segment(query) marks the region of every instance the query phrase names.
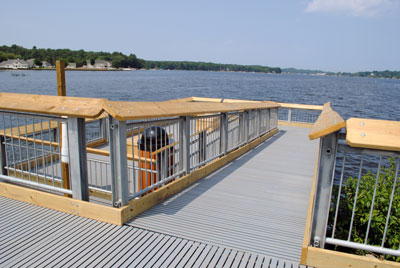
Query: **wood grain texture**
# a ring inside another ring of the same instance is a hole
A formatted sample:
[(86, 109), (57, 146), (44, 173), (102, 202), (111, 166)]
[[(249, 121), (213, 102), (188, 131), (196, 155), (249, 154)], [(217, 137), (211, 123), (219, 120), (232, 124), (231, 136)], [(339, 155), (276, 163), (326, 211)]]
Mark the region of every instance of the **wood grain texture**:
[(12, 136), (24, 135), (28, 135), (30, 134), (44, 132), (58, 128), (58, 122), (56, 121), (45, 121), (44, 122), (26, 125), (6, 129), (5, 131), (2, 128), (0, 131), (0, 135), (4, 135), (4, 131), (6, 134), (7, 136), (14, 135)]
[(0, 109), (5, 110), (27, 112), (62, 116), (60, 115), (87, 118), (95, 118), (100, 116), (103, 111), (103, 103), (107, 101), (104, 99), (87, 98), (54, 96), (46, 95), (25, 94), (11, 93), (4, 93), (4, 92), (0, 94)]
[(2, 182), (0, 182), (0, 195), (5, 197), (24, 202), (55, 210), (70, 214), (97, 220), (117, 225), (122, 225), (121, 218), (122, 209), (110, 207), (78, 200), (58, 195), (43, 192)]
[(310, 140), (312, 140), (325, 136), (329, 134), (337, 131), (346, 126), (346, 123), (340, 115), (331, 108), (330, 103), (329, 101), (328, 103), (324, 104), (323, 110), (312, 128), (311, 129), (309, 135)]
[(357, 147), (375, 149), (385, 150), (400, 151), (400, 122), (396, 121), (383, 120), (367, 119), (355, 118), (351, 118), (347, 120), (346, 125), (347, 130), (346, 139), (347, 144), (353, 147)]
[(281, 125), (286, 126), (284, 125), (291, 126), (306, 128), (310, 128), (311, 129), (313, 127), (314, 123), (308, 123), (296, 122), (290, 121), (292, 122), (284, 121), (278, 121), (278, 125)]
[(307, 261), (306, 265), (311, 267), (326, 268), (384, 268), (391, 268), (400, 267), (400, 263), (393, 262), (389, 261), (382, 261), (378, 259), (371, 257), (361, 256), (350, 254), (334, 251), (311, 247), (308, 247)]
[(323, 110), (323, 107), (325, 106), (317, 105), (310, 105), (302, 104), (284, 103), (278, 103), (280, 104), (282, 108), (302, 109), (311, 110)]
[[(203, 102), (224, 103), (255, 103), (266, 102), (264, 101), (249, 100), (231, 99), (212, 98), (198, 97), (187, 97), (189, 98), (184, 98), (172, 100), (167, 102)], [(320, 105), (308, 105), (304, 104), (282, 103), (277, 103), (283, 108), (303, 109), (310, 110), (322, 110), (324, 106)]]
[(317, 182), (318, 174), (318, 168), (319, 156), (320, 152), (318, 152), (316, 160), (314, 174), (313, 181), (310, 193), (309, 202), (305, 227), (304, 236), (301, 255), (300, 264), (306, 265), (308, 249), (310, 243), (311, 233), (312, 217), (314, 204), (315, 192)]
[(249, 103), (221, 103), (199, 102), (183, 102), (179, 103), (173, 102), (123, 102), (109, 101), (103, 106), (106, 111), (115, 118), (122, 121), (140, 119), (157, 118), (178, 116), (193, 115), (218, 113), (257, 109), (276, 108), (280, 106), (275, 102)]

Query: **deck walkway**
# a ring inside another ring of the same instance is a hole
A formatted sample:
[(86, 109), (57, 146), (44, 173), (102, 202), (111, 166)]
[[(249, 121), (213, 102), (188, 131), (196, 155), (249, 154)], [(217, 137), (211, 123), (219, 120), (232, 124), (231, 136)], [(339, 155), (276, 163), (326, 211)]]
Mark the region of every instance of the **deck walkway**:
[(180, 237), (227, 247), (237, 250), (244, 250), (299, 263), (304, 232), (309, 198), (318, 150), (318, 141), (309, 141), (307, 137), (309, 129), (294, 127), (280, 126), (280, 133), (222, 169), (201, 180), (187, 189), (142, 214), (127, 225), (129, 225)]
[(0, 196), (0, 267), (189, 267), (267, 267), (271, 268), (298, 267), (305, 225), (308, 201), (319, 143), (308, 141), (307, 136), (309, 129), (286, 127), (281, 127), (280, 133), (220, 170), (201, 180), (184, 191), (156, 206), (122, 227), (104, 223), (42, 208), (5, 198)]
[(9, 199), (0, 196), (0, 229), (2, 234), (0, 238), (0, 267), (136, 267), (252, 267), (281, 268), (297, 268), (301, 266), (274, 258), (244, 251), (238, 251), (225, 247), (217, 246), (129, 226), (117, 226), (51, 210)]

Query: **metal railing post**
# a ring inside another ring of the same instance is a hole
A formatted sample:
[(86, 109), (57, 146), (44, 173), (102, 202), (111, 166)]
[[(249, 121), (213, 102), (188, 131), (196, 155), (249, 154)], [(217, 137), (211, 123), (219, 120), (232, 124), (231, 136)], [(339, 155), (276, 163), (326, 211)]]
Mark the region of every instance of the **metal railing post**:
[(271, 130), (270, 117), (271, 110), (272, 109), (268, 108), (266, 114), (266, 131), (267, 131)]
[(118, 207), (126, 205), (129, 201), (128, 180), (127, 166), (127, 162), (126, 121), (120, 121), (110, 116), (109, 117), (109, 137), (110, 151), (111, 173), (111, 179), (112, 201), (114, 207)]
[(224, 154), (226, 154), (228, 149), (228, 117), (227, 113), (223, 113), (221, 117), (221, 121), (220, 136), (221, 137), (220, 142), (220, 152)]
[(81, 118), (72, 117), (68, 117), (68, 134), (69, 154), (69, 158), (70, 176), (72, 192), (72, 198), (82, 200), (89, 201), (88, 175), (87, 168), (86, 140), (86, 128), (85, 119)]
[(249, 142), (249, 123), (250, 125), (249, 118), (250, 118), (249, 115), (249, 111), (244, 111), (244, 142), (247, 143)]
[(275, 108), (271, 109), (271, 112), (274, 111), (273, 116), (273, 126), (271, 126), (271, 130), (273, 128), (277, 128), (278, 126), (278, 108)]
[(198, 140), (199, 148), (199, 162), (202, 162), (206, 160), (206, 150), (207, 140), (206, 142), (207, 136), (207, 130), (206, 130), (199, 132), (199, 142)]
[(262, 123), (261, 125), (262, 120), (261, 116), (262, 116), (261, 110), (257, 110), (257, 112), (256, 116), (258, 124), (257, 131), (257, 137), (259, 137), (260, 136), (262, 132), (262, 126), (261, 128)]
[(288, 122), (290, 123), (291, 122), (292, 114), (292, 109), (290, 108), (288, 108)]
[(331, 194), (331, 186), (333, 178), (336, 158), (338, 139), (338, 132), (335, 132), (321, 138), (320, 141), (320, 145), (318, 169), (318, 175), (314, 203), (310, 244), (315, 247), (324, 248), (325, 242), (326, 231), (329, 213)]
[(103, 139), (108, 140), (108, 135), (106, 118), (102, 118), (101, 120), (100, 118), (100, 131)]
[(188, 116), (182, 116), (181, 118), (179, 130), (179, 139), (180, 143), (179, 148), (180, 148), (179, 157), (179, 166), (181, 171), (185, 171), (187, 175), (188, 174), (190, 173), (190, 117)]
[(5, 141), (4, 136), (0, 136), (0, 175), (7, 175), (6, 166), (6, 154)]

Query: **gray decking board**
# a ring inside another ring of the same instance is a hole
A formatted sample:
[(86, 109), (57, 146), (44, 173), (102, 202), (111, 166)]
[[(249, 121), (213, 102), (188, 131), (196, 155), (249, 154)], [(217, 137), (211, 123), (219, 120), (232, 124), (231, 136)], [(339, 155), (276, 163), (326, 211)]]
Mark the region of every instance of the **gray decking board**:
[[(130, 226), (117, 226), (51, 210), (9, 199), (0, 196), (0, 228), (2, 236), (7, 236), (7, 242), (1, 243), (0, 256), (0, 267), (153, 267), (203, 267), (211, 267), (213, 259), (216, 265), (222, 267), (236, 267), (241, 264), (253, 267), (259, 260), (270, 261), (269, 257), (248, 252), (232, 250), (231, 248), (212, 245), (199, 241), (191, 240)], [(286, 262), (287, 267), (298, 267), (297, 263)], [(243, 256), (249, 256), (246, 260)]]
[[(218, 171), (201, 180), (187, 189), (145, 212), (127, 224), (129, 225), (197, 241), (219, 245), (241, 251), (248, 251), (294, 262), (298, 262), (300, 257), (309, 198), (315, 167), (318, 149), (318, 141), (309, 141), (307, 136), (309, 129), (303, 128), (280, 126), (280, 133)], [(278, 261), (279, 267), (284, 262)], [(215, 262), (215, 257), (210, 260)]]

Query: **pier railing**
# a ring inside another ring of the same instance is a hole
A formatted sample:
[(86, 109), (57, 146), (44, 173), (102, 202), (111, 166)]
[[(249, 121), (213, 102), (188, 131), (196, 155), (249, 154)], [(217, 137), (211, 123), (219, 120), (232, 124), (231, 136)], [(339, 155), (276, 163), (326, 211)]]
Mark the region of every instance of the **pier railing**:
[(172, 181), (180, 177), (188, 175), (202, 167), (248, 143), (270, 131), (277, 128), (277, 103), (247, 103), (243, 104), (205, 103), (193, 103), (179, 104), (171, 102), (155, 103), (131, 103), (109, 102), (108, 111), (110, 115), (110, 154), (112, 189), (112, 198), (114, 206), (126, 205), (130, 200), (141, 197), (167, 185)]
[[(104, 117), (99, 117), (103, 110), (102, 103), (106, 100), (81, 98), (71, 98), (51, 96), (1, 93), (0, 102), (1, 109), (0, 114), (1, 127), (0, 134), (0, 161), (1, 159), (0, 179), (7, 181), (50, 191), (72, 195), (75, 199), (88, 200), (89, 192), (87, 174), (87, 160), (86, 147), (102, 139), (106, 139), (105, 128), (100, 122), (104, 121)], [(86, 128), (87, 124), (95, 124), (99, 127), (93, 126)], [(92, 139), (87, 143), (88, 136)]]
[(278, 118), (280, 124), (295, 125), (302, 125), (302, 124), (310, 126), (316, 122), (321, 112), (323, 107), (318, 105), (290, 104), (292, 103), (279, 103), (280, 105), (279, 111)]
[[(400, 229), (398, 222), (400, 215), (398, 206), (400, 198), (399, 186), (400, 128), (400, 122), (390, 121), (352, 118), (346, 122), (327, 105), (309, 135), (311, 139), (320, 138), (320, 150), (318, 166), (311, 196), (308, 220), (303, 248), (302, 263), (310, 266), (321, 267), (336, 267), (353, 265), (357, 264), (363, 267), (369, 262), (379, 261), (373, 258), (359, 257), (339, 252), (356, 253), (360, 255), (375, 254), (389, 260), (396, 260), (400, 255)], [(327, 265), (327, 259), (333, 256), (341, 260), (334, 264)]]
[[(149, 103), (129, 102), (112, 102), (105, 100), (1, 93), (0, 106), (1, 136), (1, 168), (0, 179), (6, 181), (53, 192), (69, 195), (76, 199), (88, 201), (90, 196), (111, 200), (114, 207), (126, 206), (131, 199), (139, 199), (183, 176), (188, 175), (277, 128), (277, 110), (279, 105), (273, 102), (241, 103), (182, 103), (178, 105), (172, 102)], [(19, 105), (22, 101), (26, 105)]]

